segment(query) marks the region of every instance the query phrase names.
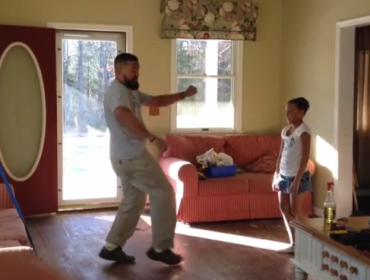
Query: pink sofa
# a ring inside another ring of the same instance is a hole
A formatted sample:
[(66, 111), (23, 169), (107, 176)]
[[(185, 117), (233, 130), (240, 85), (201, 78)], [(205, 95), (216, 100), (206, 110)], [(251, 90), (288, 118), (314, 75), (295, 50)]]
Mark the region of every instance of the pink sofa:
[(40, 259), (36, 255), (30, 245), (24, 225), (22, 221), (14, 207), (9, 195), (4, 184), (0, 184), (0, 271), (1, 279), (44, 280), (67, 280), (64, 276), (47, 265)]
[[(165, 138), (168, 148), (159, 160), (162, 169), (174, 188), (176, 195), (178, 211), (178, 220), (186, 223), (268, 218), (281, 218), (278, 201), (277, 193), (272, 191), (271, 185), (276, 163), (276, 157), (279, 151), (281, 140), (280, 135), (269, 135), (257, 136), (240, 134), (223, 136), (179, 135), (166, 135)], [(198, 179), (196, 157), (212, 148), (217, 152), (223, 152), (231, 156), (239, 168), (253, 171), (239, 171), (236, 176), (225, 178), (207, 179), (203, 181)], [(305, 211), (308, 215), (312, 215), (312, 198), (311, 193), (306, 193)], [(311, 160), (308, 167), (313, 176), (315, 167)]]

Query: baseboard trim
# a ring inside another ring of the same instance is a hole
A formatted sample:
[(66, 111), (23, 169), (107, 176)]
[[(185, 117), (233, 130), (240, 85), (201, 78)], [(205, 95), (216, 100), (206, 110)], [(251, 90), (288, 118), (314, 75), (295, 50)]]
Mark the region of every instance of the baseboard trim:
[(80, 211), (97, 210), (112, 209), (114, 208), (115, 209), (119, 207), (119, 203), (106, 203), (102, 204), (84, 205), (69, 205), (59, 206), (58, 213), (61, 212), (71, 212)]
[(315, 207), (313, 207), (313, 211), (314, 215), (319, 217), (323, 217), (323, 209)]
[(27, 218), (35, 218), (46, 217), (56, 215), (56, 214), (54, 211), (53, 213), (39, 214), (34, 215), (30, 215), (24, 216)]

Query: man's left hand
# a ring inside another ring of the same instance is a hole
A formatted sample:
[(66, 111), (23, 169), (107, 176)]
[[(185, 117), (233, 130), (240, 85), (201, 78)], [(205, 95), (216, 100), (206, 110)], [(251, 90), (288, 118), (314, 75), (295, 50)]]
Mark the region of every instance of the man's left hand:
[(197, 88), (191, 85), (186, 89), (185, 94), (186, 97), (190, 97), (196, 94), (197, 94), (198, 91)]

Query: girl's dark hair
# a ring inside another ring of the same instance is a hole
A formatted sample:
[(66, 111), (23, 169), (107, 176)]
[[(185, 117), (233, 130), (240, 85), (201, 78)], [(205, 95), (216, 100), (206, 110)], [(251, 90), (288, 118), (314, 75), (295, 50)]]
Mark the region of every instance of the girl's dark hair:
[(303, 97), (297, 97), (299, 98), (295, 98), (288, 101), (288, 103), (293, 104), (295, 104), (299, 110), (306, 112), (309, 110), (310, 106), (310, 104), (308, 100)]

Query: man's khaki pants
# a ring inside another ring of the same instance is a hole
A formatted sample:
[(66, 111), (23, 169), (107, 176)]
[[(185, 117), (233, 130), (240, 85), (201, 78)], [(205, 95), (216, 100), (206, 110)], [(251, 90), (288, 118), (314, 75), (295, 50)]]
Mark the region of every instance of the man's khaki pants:
[(120, 205), (111, 229), (105, 241), (118, 246), (123, 246), (125, 243), (133, 234), (146, 203), (146, 194), (149, 194), (152, 226), (153, 241), (153, 248), (160, 250), (172, 249), (174, 246), (174, 235), (176, 224), (176, 203), (174, 191), (159, 165), (157, 161), (152, 157), (147, 150), (142, 155), (137, 158), (130, 160), (112, 160), (112, 165), (115, 172), (122, 182), (123, 194), (123, 199)]

